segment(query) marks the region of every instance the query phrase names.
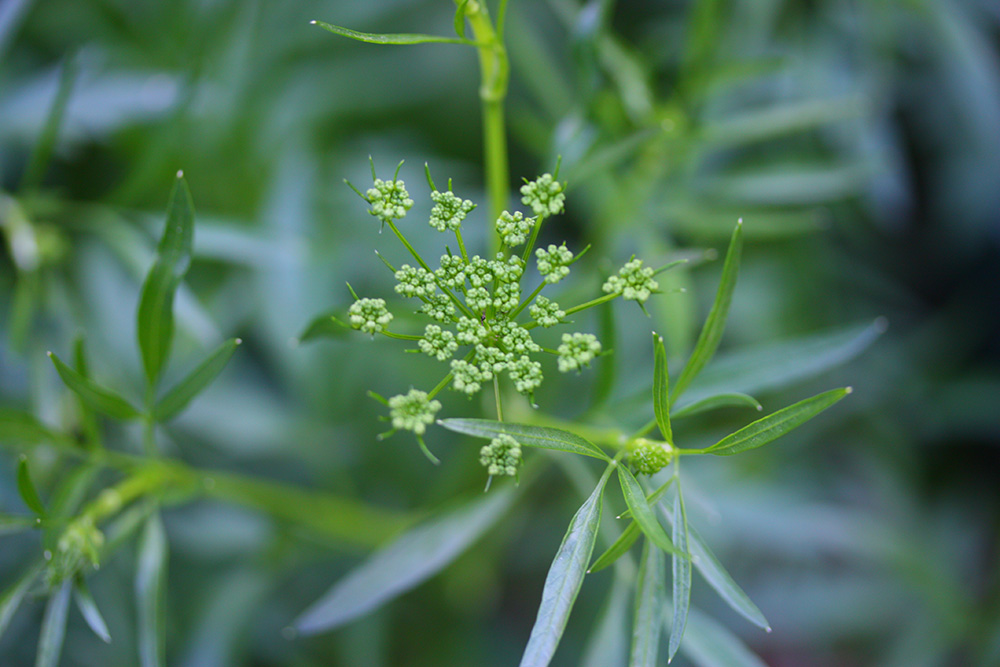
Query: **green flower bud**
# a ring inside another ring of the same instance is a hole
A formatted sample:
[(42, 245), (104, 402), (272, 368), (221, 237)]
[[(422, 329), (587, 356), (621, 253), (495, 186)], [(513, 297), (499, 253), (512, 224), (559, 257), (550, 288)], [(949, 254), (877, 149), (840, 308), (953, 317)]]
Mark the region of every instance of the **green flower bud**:
[(542, 327), (549, 328), (559, 324), (562, 319), (565, 315), (564, 311), (560, 309), (558, 304), (543, 296), (538, 296), (530, 307), (529, 312), (532, 318)]
[(462, 221), (476, 207), (470, 200), (463, 200), (450, 192), (443, 192), (435, 191), (431, 193), (431, 198), (434, 203), (430, 216), (429, 225), (441, 232), (458, 230)]
[(479, 366), (470, 363), (464, 360), (452, 360), (451, 367), (453, 378), (452, 388), (457, 391), (462, 392), (468, 395), (473, 395), (481, 390), (482, 383), (492, 379), (492, 374), (487, 377), (487, 373), (481, 370)]
[(496, 222), (496, 227), (499, 234), (504, 245), (514, 247), (525, 243), (535, 223), (535, 218), (524, 218), (521, 212), (510, 213), (504, 210)]
[(371, 206), (370, 214), (379, 218), (383, 223), (389, 223), (396, 219), (403, 219), (407, 212), (412, 206), (414, 202), (409, 196), (402, 180), (384, 181), (376, 178), (373, 183), (373, 187), (366, 191), (366, 198)]
[(541, 384), (543, 380), (543, 376), (540, 362), (532, 361), (527, 355), (523, 355), (508, 366), (508, 375), (514, 384), (517, 391), (522, 394), (530, 396)]
[(450, 331), (444, 330), (439, 326), (434, 324), (430, 324), (426, 326), (423, 339), (418, 342), (419, 348), (425, 353), (441, 361), (445, 361), (451, 358), (458, 347), (454, 334)]
[(480, 463), (487, 468), (488, 475), (495, 476), (503, 475), (515, 476), (521, 461), (521, 446), (514, 438), (506, 434), (501, 434), (487, 445), (482, 447), (480, 453)]
[(589, 366), (589, 362), (601, 352), (601, 344), (593, 334), (574, 333), (562, 335), (562, 344), (556, 349), (559, 355), (558, 366), (560, 372), (567, 372), (573, 370), (579, 371), (582, 366)]
[(560, 182), (554, 180), (551, 174), (545, 173), (534, 181), (528, 182), (520, 188), (523, 204), (531, 207), (536, 216), (549, 216), (561, 213), (564, 207), (565, 197), (563, 193), (564, 187)]
[(627, 461), (637, 473), (652, 475), (668, 465), (672, 461), (674, 454), (673, 448), (669, 443), (652, 441), (644, 438), (638, 438), (628, 443)]
[(382, 332), (393, 319), (393, 315), (387, 310), (385, 300), (378, 298), (362, 298), (352, 304), (348, 311), (349, 319), (351, 326), (364, 332), (373, 334)]
[(567, 276), (570, 271), (568, 264), (573, 260), (573, 253), (563, 244), (557, 247), (551, 243), (547, 249), (540, 248), (536, 250), (537, 265), (539, 272), (549, 284), (555, 284)]
[(404, 265), (395, 272), (395, 279), (399, 282), (395, 287), (396, 292), (407, 297), (430, 297), (436, 292), (437, 287), (434, 275), (421, 267), (412, 267), (408, 265)]
[(633, 258), (620, 269), (618, 275), (609, 277), (603, 286), (603, 291), (610, 294), (621, 294), (625, 300), (633, 300), (643, 304), (659, 286), (657, 282), (653, 277), (655, 272), (651, 267), (644, 267), (642, 260)]
[(442, 408), (441, 403), (436, 400), (429, 400), (427, 393), (416, 389), (412, 389), (405, 395), (398, 395), (389, 399), (390, 415), (391, 423), (394, 428), (412, 431), (417, 435), (422, 435), (426, 430), (426, 426), (433, 423), (435, 414)]

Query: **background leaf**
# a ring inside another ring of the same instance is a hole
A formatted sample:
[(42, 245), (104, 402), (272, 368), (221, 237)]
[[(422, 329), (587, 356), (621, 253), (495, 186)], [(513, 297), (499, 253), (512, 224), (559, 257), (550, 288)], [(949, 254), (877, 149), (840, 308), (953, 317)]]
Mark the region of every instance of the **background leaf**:
[(54, 667), (58, 664), (64, 641), (72, 584), (72, 580), (65, 580), (50, 597), (46, 607), (39, 640), (35, 663), (36, 667)]
[[(691, 560), (679, 557), (675, 554), (672, 559), (672, 601), (673, 605), (672, 620), (668, 652), (668, 662), (672, 660), (681, 644), (685, 629), (689, 610), (691, 582)], [(682, 553), (690, 554), (688, 546), (688, 530), (686, 512), (680, 484), (678, 481), (673, 514), (673, 542)]]
[(663, 552), (648, 539), (644, 543), (636, 584), (635, 607), (629, 665), (631, 667), (651, 667), (656, 666), (662, 626), (663, 608), (666, 597), (664, 574)]
[(11, 584), (0, 596), (0, 638), (4, 635), (15, 613), (32, 585), (41, 573), (44, 568), (43, 562), (38, 562), (30, 567), (19, 579)]
[(111, 638), (106, 623), (102, 615), (85, 582), (82, 577), (78, 577), (74, 584), (75, 600), (80, 611), (88, 625), (95, 634), (106, 643), (111, 643)]
[(153, 416), (159, 421), (166, 421), (183, 410), (191, 400), (212, 383), (225, 367), (242, 340), (237, 337), (224, 343), (218, 348), (204, 361), (169, 391), (158, 401)]
[(751, 407), (759, 411), (763, 409), (758, 401), (751, 396), (740, 393), (727, 393), (714, 395), (683, 406), (673, 413), (673, 418), (678, 419), (695, 415), (704, 412), (724, 407)]
[(135, 588), (137, 607), (137, 642), (141, 667), (160, 667), (164, 665), (165, 635), (165, 598), (168, 556), (168, 547), (166, 534), (159, 513), (155, 512), (148, 517), (139, 541)]
[(27, 457), (22, 455), (19, 461), (17, 477), (18, 492), (27, 507), (33, 512), (40, 517), (45, 517), (47, 513), (45, 507), (40, 498), (29, 472)]
[(404, 33), (396, 34), (385, 34), (365, 33), (315, 20), (311, 23), (332, 33), (360, 41), (374, 44), (403, 45), (430, 43), (442, 43), (475, 45), (474, 41), (462, 38), (453, 38), (419, 34)]
[(653, 333), (654, 357), (653, 405), (657, 424), (663, 436), (667, 442), (673, 443), (673, 437), (671, 429), (670, 418), (669, 380), (666, 356), (663, 337)]
[(589, 635), (581, 662), (581, 667), (606, 667), (610, 665), (625, 664), (629, 643), (627, 628), (629, 605), (629, 584), (624, 576), (615, 576), (608, 594), (606, 602), (595, 624), (595, 630)]
[(508, 510), (516, 496), (515, 490), (508, 486), (429, 520), (408, 531), (376, 553), (336, 584), (296, 620), (294, 624), (301, 633), (310, 634), (330, 630), (366, 614), (431, 577), (450, 563), (480, 537)]

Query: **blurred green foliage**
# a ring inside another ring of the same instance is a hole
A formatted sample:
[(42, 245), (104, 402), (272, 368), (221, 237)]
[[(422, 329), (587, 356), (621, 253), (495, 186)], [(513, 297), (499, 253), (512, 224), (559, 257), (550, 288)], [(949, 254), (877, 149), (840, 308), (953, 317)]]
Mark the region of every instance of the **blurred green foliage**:
[[(778, 445), (717, 465), (686, 465), (687, 513), (774, 626), (765, 637), (695, 588), (693, 602), (739, 635), (770, 665), (988, 665), (1000, 663), (1000, 491), (1000, 187), (1000, 13), (990, 0), (698, 0), (694, 2), (511, 1), (509, 10), (511, 173), (534, 176), (562, 156), (571, 207), (540, 241), (594, 243), (614, 266), (639, 248), (652, 264), (684, 254), (700, 260), (721, 248), (737, 216), (746, 222), (744, 265), (720, 355), (700, 378), (725, 390), (752, 392), (769, 410), (830, 386), (852, 384), (856, 395)], [(170, 387), (229, 335), (245, 342), (216, 383), (160, 434), (168, 452), (193, 466), (249, 474), (409, 515), (482, 490), (476, 442), (440, 431), (433, 436), (444, 465), (432, 469), (415, 449), (377, 441), (379, 408), (364, 391), (390, 392), (434, 363), (411, 354), (405, 360), (362, 338), (293, 348), (289, 341), (324, 307), (351, 302), (343, 281), (372, 293), (392, 290), (384, 269), (369, 255), (382, 239), (341, 179), (363, 182), (369, 153), (379, 164), (428, 162), (474, 200), (483, 200), (476, 63), (471, 54), (446, 45), (378, 47), (337, 39), (307, 23), (314, 18), (369, 31), (449, 34), (453, 4), (426, 0), (290, 3), (225, 0), (7, 0), (0, 4), (0, 392), (1, 409), (29, 411), (55, 430), (84, 435), (92, 428), (51, 367), (44, 351), (69, 351), (85, 331), (91, 376), (127, 395), (142, 395), (143, 368), (135, 347), (134, 315), (175, 171), (184, 169), (198, 210), (192, 267), (177, 296), (175, 350), (164, 381)], [(362, 620), (330, 634), (290, 641), (281, 630), (365, 553), (290, 523), (206, 499), (164, 513), (170, 549), (167, 634), (169, 665), (512, 664), (526, 642), (549, 561), (570, 515), (590, 490), (587, 472), (547, 470), (512, 513), (441, 574)], [(695, 262), (663, 287), (688, 287), (616, 329), (617, 389), (599, 397), (616, 422), (644, 423), (650, 379), (649, 328), (664, 332), (671, 363), (687, 357), (718, 280), (719, 263)], [(90, 580), (114, 643), (102, 644), (72, 610), (62, 665), (135, 665), (132, 556), (125, 549)], [(18, 452), (30, 451), (30, 476), (43, 500), (64, 480), (63, 460), (50, 448), (24, 448), (32, 433), (2, 439), (0, 513), (26, 515), (17, 491)], [(555, 663), (578, 664), (613, 577), (597, 574), (582, 594)], [(45, 604), (31, 595), (0, 640), (0, 663), (32, 664)], [(35, 533), (3, 536), (0, 589), (8, 590), (42, 548)], [(743, 423), (737, 410), (688, 419), (685, 441), (708, 444)], [(536, 399), (569, 420), (581, 411), (580, 391), (552, 382)], [(108, 446), (129, 450), (138, 433), (112, 425)], [(873, 320), (882, 315), (891, 326), (877, 341)], [(713, 625), (703, 625), (695, 641), (712, 644)], [(450, 395), (445, 410), (478, 408)], [(429, 229), (414, 245), (433, 243)]]

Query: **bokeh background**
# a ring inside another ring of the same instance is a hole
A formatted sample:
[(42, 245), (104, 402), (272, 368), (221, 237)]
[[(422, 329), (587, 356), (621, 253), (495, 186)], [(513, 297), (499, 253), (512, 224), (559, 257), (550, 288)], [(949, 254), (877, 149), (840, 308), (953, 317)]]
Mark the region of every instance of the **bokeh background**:
[[(698, 260), (665, 282), (688, 291), (657, 296), (649, 319), (635, 308), (616, 307), (615, 391), (594, 397), (593, 376), (549, 378), (537, 401), (550, 413), (633, 427), (649, 419), (650, 329), (666, 332), (671, 362), (682, 363), (713, 296), (721, 262), (700, 260), (723, 248), (737, 216), (746, 222), (744, 266), (714, 377), (747, 388), (771, 410), (833, 386), (853, 385), (854, 395), (781, 442), (740, 457), (686, 465), (692, 521), (768, 617), (775, 631), (766, 635), (734, 615), (696, 579), (693, 604), (738, 635), (771, 667), (999, 665), (1000, 641), (1000, 6), (992, 0), (705, 0), (642, 1), (511, 0), (507, 39), (513, 66), (509, 113), (512, 185), (552, 168), (559, 154), (570, 185), (568, 212), (545, 232), (549, 240), (597, 247), (577, 272), (580, 294), (599, 289), (600, 274), (637, 251), (653, 260), (685, 253)], [(360, 500), (411, 516), (479, 492), (484, 481), (475, 443), (438, 431), (429, 438), (444, 464), (434, 469), (405, 436), (378, 443), (380, 406), (365, 396), (437, 383), (439, 367), (389, 341), (355, 337), (294, 347), (291, 342), (316, 313), (349, 305), (345, 281), (372, 297), (391, 293), (391, 277), (371, 251), (403, 257), (341, 180), (365, 183), (370, 154), (384, 173), (402, 159), (419, 218), (429, 207), (421, 185), (425, 160), (462, 195), (484, 203), (475, 51), (452, 45), (382, 47), (345, 40), (308, 25), (313, 18), (368, 31), (450, 33), (454, 3), (439, 0), (272, 2), (263, 0), (0, 0), (0, 194), (7, 207), (0, 229), (0, 404), (30, 411), (55, 426), (73, 420), (70, 403), (44, 352), (69, 353), (73, 337), (84, 331), (97, 376), (125, 392), (142, 385), (133, 314), (175, 171), (183, 168), (197, 205), (196, 258), (179, 298), (175, 372), (191, 366), (224, 337), (246, 341), (220, 380), (166, 432), (168, 453), (198, 466), (240, 471)], [(508, 665), (516, 662), (532, 625), (546, 568), (583, 493), (564, 470), (550, 465), (497, 526), (444, 572), (360, 621), (316, 637), (292, 638), (282, 629), (367, 553), (251, 511), (205, 500), (181, 506), (166, 515), (171, 551), (167, 659), (170, 665)], [(62, 665), (135, 665), (132, 552), (125, 550), (90, 579), (115, 641), (105, 646), (72, 614)], [(588, 579), (555, 662), (579, 665), (610, 581), (608, 573)], [(32, 665), (44, 600), (31, 597), (0, 641), (0, 665)], [(0, 588), (5, 588), (41, 548), (30, 533), (0, 540)], [(677, 436), (694, 447), (746, 422), (746, 414), (728, 411), (691, 421)], [(24, 512), (15, 487), (16, 442), (0, 454), (0, 510)], [(41, 450), (33, 454), (42, 493), (60, 477), (60, 459)], [(59, 132), (47, 136), (44, 125), (60, 89), (69, 95)], [(446, 395), (445, 413), (468, 416), (484, 407)], [(412, 223), (417, 247), (436, 249), (435, 232)], [(53, 160), (42, 168), (30, 156), (51, 135)], [(467, 241), (483, 243), (481, 206)], [(111, 429), (111, 442), (128, 450), (130, 433)]]

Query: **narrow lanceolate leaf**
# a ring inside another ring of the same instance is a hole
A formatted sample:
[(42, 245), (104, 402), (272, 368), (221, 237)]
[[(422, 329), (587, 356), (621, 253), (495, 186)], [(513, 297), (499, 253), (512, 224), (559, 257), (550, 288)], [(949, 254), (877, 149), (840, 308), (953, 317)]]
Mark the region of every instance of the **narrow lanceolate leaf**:
[(583, 581), (595, 542), (603, 508), (603, 492), (613, 466), (609, 465), (593, 492), (579, 509), (572, 519), (547, 575), (535, 623), (519, 667), (544, 667), (549, 664), (556, 650)]
[(157, 421), (164, 421), (168, 420), (183, 410), (193, 398), (206, 388), (223, 370), (237, 348), (243, 342), (238, 337), (224, 343), (186, 377), (161, 398), (154, 409), (154, 416)]
[(475, 45), (474, 41), (463, 38), (453, 38), (421, 34), (385, 34), (365, 33), (315, 20), (310, 22), (332, 33), (367, 43), (397, 45), (404, 45), (428, 43), (445, 43)]
[(23, 575), (0, 595), (0, 637), (3, 636), (14, 614), (28, 591), (43, 569), (43, 563), (39, 562), (34, 565)]
[(770, 632), (770, 627), (766, 619), (760, 610), (726, 570), (696, 531), (689, 525), (688, 530), (690, 552), (695, 566), (708, 583), (730, 607), (752, 623), (765, 630)]
[(624, 664), (629, 646), (629, 639), (626, 625), (628, 617), (629, 586), (625, 577), (615, 576), (605, 604), (595, 625), (595, 629), (590, 633), (580, 663), (580, 667), (605, 667)]
[(712, 410), (727, 407), (751, 407), (759, 411), (763, 408), (754, 397), (741, 393), (726, 393), (712, 396), (690, 403), (673, 412), (672, 419), (677, 419), (691, 416)]
[(848, 387), (828, 391), (787, 407), (752, 423), (709, 447), (705, 452), (717, 455), (732, 455), (764, 445), (778, 438), (806, 422), (833, 405), (850, 393), (852, 388)]
[(588, 573), (593, 573), (602, 570), (615, 562), (629, 550), (642, 533), (641, 529), (635, 521), (631, 521), (628, 526), (608, 549), (594, 561), (593, 565), (589, 568)]
[(682, 651), (697, 667), (767, 667), (765, 663), (757, 656), (733, 633), (707, 616), (691, 609), (684, 647)]
[(618, 473), (624, 497), (634, 519), (638, 524), (642, 532), (657, 546), (662, 550), (683, 559), (687, 558), (686, 550), (679, 550), (667, 535), (664, 529), (657, 519), (647, 500), (644, 491), (632, 473), (624, 466), (618, 466)]
[(181, 172), (179, 172), (170, 196), (165, 229), (158, 246), (155, 260), (145, 279), (141, 293), (137, 317), (137, 335), (144, 368), (149, 385), (155, 385), (169, 355), (173, 334), (173, 303), (176, 290), (190, 263), (193, 241), (194, 212), (190, 192)]
[(137, 568), (135, 586), (137, 602), (137, 642), (141, 667), (159, 667), (164, 664), (165, 632), (164, 622), (165, 586), (168, 557), (168, 548), (166, 535), (159, 513), (154, 513), (147, 519), (139, 542)]
[(494, 525), (511, 505), (515, 497), (515, 491), (508, 487), (434, 517), (407, 532), (379, 551), (340, 581), (296, 620), (294, 625), (300, 632), (309, 634), (332, 629), (366, 614), (424, 581), (444, 568)]
[(74, 587), (75, 598), (78, 608), (88, 625), (95, 634), (106, 643), (111, 643), (111, 638), (106, 623), (102, 615), (85, 582), (82, 578), (77, 578)]
[(457, 4), (456, 11), (454, 17), (454, 29), (459, 38), (465, 38), (465, 7), (469, 0), (460, 0)]
[[(691, 559), (680, 558), (675, 555), (672, 562), (672, 573), (673, 577), (672, 596), (673, 605), (672, 622), (668, 652), (668, 663), (672, 660), (678, 649), (682, 640), (687, 620), (690, 599), (691, 577)], [(673, 514), (673, 536), (674, 542), (683, 553), (688, 553), (688, 534), (686, 513), (680, 483), (678, 485)]]
[(740, 220), (733, 232), (725, 260), (719, 287), (713, 304), (690, 358), (682, 371), (673, 391), (675, 401), (713, 356), (719, 344), (724, 330), (738, 275), (742, 246), (742, 220)]
[(438, 421), (440, 425), (450, 430), (485, 439), (493, 439), (504, 433), (514, 437), (521, 445), (567, 452), (598, 458), (607, 461), (611, 460), (601, 449), (589, 441), (575, 434), (560, 429), (480, 419), (453, 418)]
[(636, 583), (635, 607), (629, 667), (652, 667), (656, 665), (662, 625), (663, 608), (666, 596), (664, 578), (663, 552), (647, 539), (643, 547), (643, 551)]
[(54, 667), (58, 664), (64, 640), (72, 583), (69, 579), (63, 582), (57, 591), (49, 598), (43, 619), (36, 656), (36, 667)]
[(669, 380), (665, 348), (663, 338), (654, 332), (653, 336), (654, 352), (654, 369), (653, 398), (654, 412), (657, 424), (663, 436), (667, 442), (673, 443), (670, 419)]
[(6, 408), (0, 408), (0, 442), (13, 442), (33, 444), (37, 444), (59, 439), (60, 438), (31, 414), (17, 410)]
[(339, 339), (344, 338), (353, 331), (351, 327), (337, 318), (334, 313), (325, 313), (314, 318), (294, 340), (294, 344), (300, 344), (321, 339)]
[(126, 420), (138, 418), (141, 414), (137, 409), (122, 397), (84, 377), (65, 364), (54, 354), (50, 352), (49, 356), (64, 383), (86, 403), (93, 410), (117, 419)]
[(23, 454), (19, 462), (17, 477), (17, 484), (19, 493), (26, 506), (33, 512), (40, 517), (46, 516), (46, 511), (35, 486), (30, 476), (27, 459)]

